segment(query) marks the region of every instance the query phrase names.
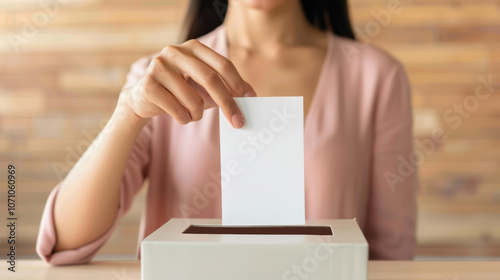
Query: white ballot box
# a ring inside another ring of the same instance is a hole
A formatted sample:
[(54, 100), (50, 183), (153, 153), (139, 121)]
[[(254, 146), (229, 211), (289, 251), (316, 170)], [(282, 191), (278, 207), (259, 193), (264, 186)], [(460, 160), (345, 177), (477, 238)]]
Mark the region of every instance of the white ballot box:
[(143, 280), (201, 280), (205, 279), (222, 280), (340, 280), (367, 280), (368, 244), (355, 220), (306, 220), (305, 225), (254, 226), (223, 226), (220, 219), (172, 219), (142, 241), (141, 248), (141, 271)]

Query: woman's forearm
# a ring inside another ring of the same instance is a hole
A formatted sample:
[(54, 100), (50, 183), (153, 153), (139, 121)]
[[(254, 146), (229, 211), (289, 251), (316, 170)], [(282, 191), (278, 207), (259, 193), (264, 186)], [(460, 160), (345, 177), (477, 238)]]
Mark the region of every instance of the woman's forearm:
[(108, 230), (112, 224), (118, 212), (120, 193), (119, 188), (126, 161), (137, 136), (148, 119), (140, 118), (120, 103), (105, 127), (66, 177), (55, 201), (54, 212), (54, 219), (57, 236), (55, 251), (77, 248), (96, 239)]

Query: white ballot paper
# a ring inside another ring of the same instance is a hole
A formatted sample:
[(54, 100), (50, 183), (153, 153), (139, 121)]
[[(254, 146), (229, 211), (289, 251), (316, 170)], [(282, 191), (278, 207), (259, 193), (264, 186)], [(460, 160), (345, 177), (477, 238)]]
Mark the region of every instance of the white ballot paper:
[(251, 97), (249, 98), (234, 98), (245, 118), (245, 126), (240, 129), (234, 129), (219, 110), (220, 128), (222, 212), (222, 225), (300, 225), (305, 224), (304, 169), (303, 105), (303, 97)]

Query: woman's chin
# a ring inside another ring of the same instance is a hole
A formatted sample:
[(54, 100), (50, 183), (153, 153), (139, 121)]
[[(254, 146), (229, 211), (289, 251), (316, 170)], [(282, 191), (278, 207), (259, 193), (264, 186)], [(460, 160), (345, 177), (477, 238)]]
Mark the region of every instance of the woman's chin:
[(250, 8), (262, 10), (273, 10), (278, 8), (284, 5), (289, 1), (292, 1), (290, 0), (235, 0), (235, 2)]

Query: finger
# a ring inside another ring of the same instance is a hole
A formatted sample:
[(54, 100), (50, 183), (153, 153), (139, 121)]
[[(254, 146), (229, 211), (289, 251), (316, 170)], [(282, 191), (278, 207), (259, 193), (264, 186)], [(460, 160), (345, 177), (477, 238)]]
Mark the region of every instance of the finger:
[(145, 82), (144, 90), (142, 94), (145, 99), (159, 107), (181, 124), (186, 124), (191, 121), (191, 117), (187, 108), (186, 108), (166, 89), (162, 85), (157, 83), (155, 79), (149, 74), (145, 79), (144, 84)]
[(186, 82), (187, 82), (189, 86), (193, 88), (204, 100), (204, 107), (205, 109), (210, 108), (217, 106), (217, 105), (208, 92), (201, 86), (197, 83), (191, 78), (189, 77)]
[(242, 97), (242, 96), (249, 97), (253, 97), (257, 96), (254, 89), (243, 79), (232, 62), (230, 60), (211, 49), (197, 40), (193, 39), (188, 41), (184, 44), (191, 53), (198, 59), (216, 71), (233, 92), (235, 96)]
[(212, 98), (221, 109), (227, 120), (236, 128), (241, 128), (244, 124), (244, 118), (239, 108), (233, 99), (232, 95), (226, 88), (218, 73), (214, 70), (193, 56), (185, 54), (178, 47), (170, 46), (163, 50), (161, 55), (164, 59), (164, 63), (171, 69), (175, 71), (191, 78), (207, 90)]
[(181, 104), (188, 109), (191, 117), (191, 121), (197, 121), (202, 118), (204, 109), (204, 100), (186, 81), (181, 75), (167, 68), (161, 58), (157, 57), (152, 62), (152, 69), (151, 73), (155, 80), (176, 97)]

